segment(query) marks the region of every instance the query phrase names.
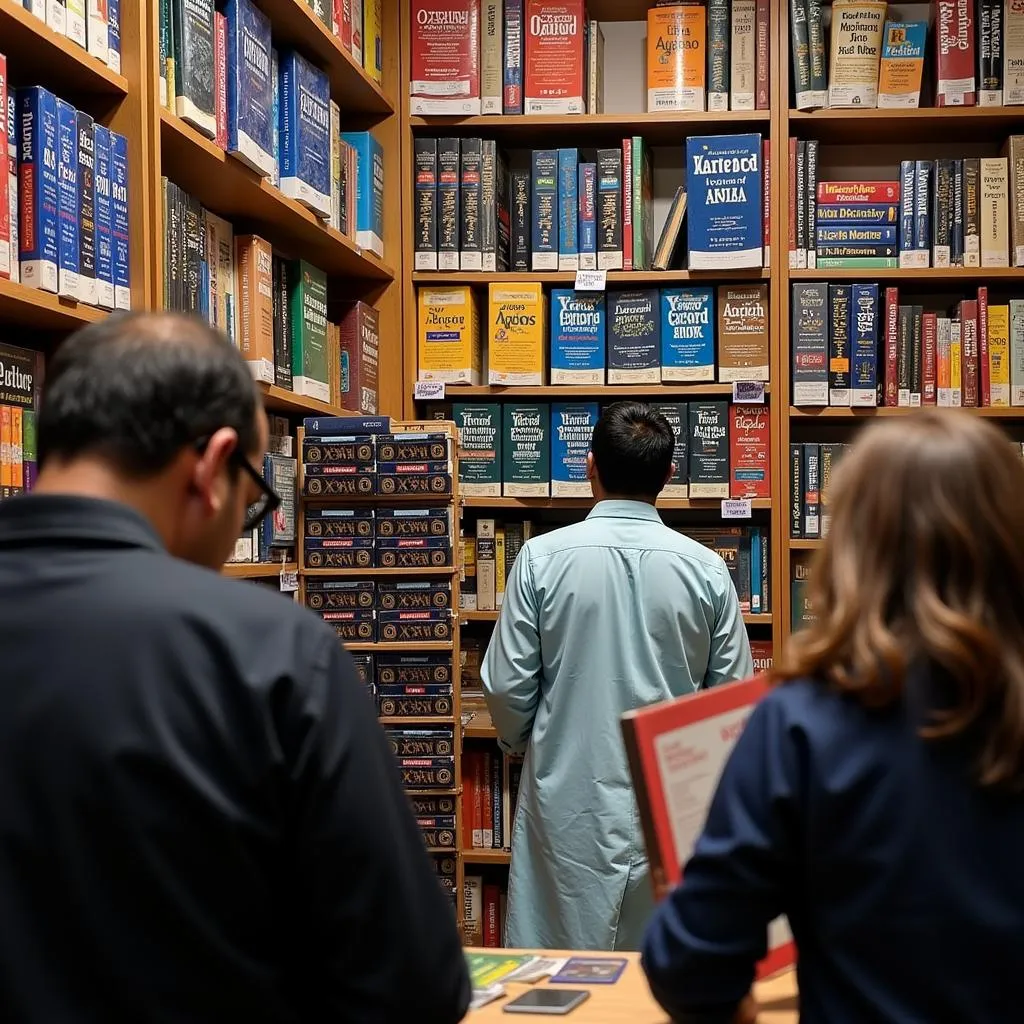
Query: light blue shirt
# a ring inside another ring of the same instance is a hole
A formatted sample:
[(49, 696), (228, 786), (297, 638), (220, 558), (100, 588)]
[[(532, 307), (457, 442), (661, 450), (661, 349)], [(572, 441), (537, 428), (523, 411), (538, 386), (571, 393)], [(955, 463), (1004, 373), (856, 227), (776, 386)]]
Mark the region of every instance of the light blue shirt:
[(665, 526), (653, 505), (630, 501), (601, 501), (584, 521), (530, 540), (521, 550), (507, 582), (503, 606), (482, 666), (484, 693), (504, 751), (526, 754), (513, 835), (506, 932), (509, 946), (572, 949), (638, 949), (653, 902), (642, 835), (620, 729), (620, 717), (627, 711), (753, 674), (751, 653), (735, 589), (723, 560), (709, 549)]

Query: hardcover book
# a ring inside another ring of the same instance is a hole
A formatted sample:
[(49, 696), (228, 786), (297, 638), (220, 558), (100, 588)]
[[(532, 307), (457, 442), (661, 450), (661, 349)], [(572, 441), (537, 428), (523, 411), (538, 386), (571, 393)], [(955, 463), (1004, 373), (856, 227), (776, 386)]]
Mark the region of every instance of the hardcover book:
[(459, 473), (460, 491), (464, 496), (497, 497), (501, 495), (502, 444), (502, 406), (496, 403), (481, 404), (467, 403), (453, 403), (452, 416), (459, 430)]
[(1006, 106), (1024, 104), (1024, 4), (1017, 0), (1008, 0), (1003, 7), (1003, 39), (1002, 43), (1003, 59), (1003, 101)]
[(90, 54), (106, 63), (108, 58), (109, 49), (108, 38), (108, 9), (107, 0), (88, 0), (86, 32), (87, 38), (87, 49)]
[(673, 473), (661, 493), (662, 498), (687, 498), (689, 494), (688, 479), (688, 439), (689, 427), (687, 402), (671, 402), (669, 403), (653, 403), (653, 408), (665, 417), (672, 429), (675, 436), (675, 446), (673, 456)]
[(414, 140), (414, 271), (436, 271), (438, 267), (438, 226), (437, 139), (417, 136)]
[(383, 69), (383, 48), (382, 29), (383, 13), (382, 6), (383, 0), (363, 0), (363, 25), (362, 40), (363, 44), (362, 65), (369, 77), (378, 84), (382, 83)]
[[(238, 346), (237, 305), (234, 232), (231, 224), (207, 210), (205, 214), (207, 230), (207, 259), (210, 270), (212, 323)], [(290, 372), (290, 354), (286, 364)]]
[(509, 175), (509, 208), (510, 222), (509, 267), (512, 272), (523, 273), (530, 271), (531, 254), (532, 213), (531, 209), (532, 191), (532, 177), (530, 169), (514, 168)]
[(229, 0), (226, 8), (228, 53), (227, 104), (228, 151), (260, 174), (269, 177), (274, 171), (273, 133), (273, 85), (271, 61), (271, 27), (269, 18), (249, 0)]
[(211, 140), (216, 137), (216, 125), (214, 85), (214, 16), (215, 10), (213, 0), (172, 0), (172, 29), (175, 78), (175, 113)]
[(729, 429), (729, 403), (722, 401), (690, 402), (689, 407), (689, 493), (690, 499), (728, 499), (730, 490)]
[(111, 141), (109, 129), (97, 123), (94, 127), (96, 242), (96, 265), (97, 303), (101, 308), (112, 310), (115, 304), (113, 273), (113, 222), (111, 180)]
[(502, 108), (501, 113), (508, 115), (523, 113), (524, 26), (524, 0), (505, 0), (504, 9), (503, 84)]
[(331, 163), (329, 82), (326, 74), (311, 64), (296, 51), (286, 51), (280, 55), (280, 123), (279, 136), (280, 158), (280, 189), (285, 196), (296, 200), (326, 220), (330, 214), (330, 167)]
[(236, 261), (239, 285), (239, 345), (241, 353), (248, 364), (255, 380), (270, 384), (275, 384), (274, 357), (272, 251), (269, 243), (254, 234), (236, 237)]
[(509, 497), (549, 497), (551, 476), (549, 431), (550, 427), (550, 407), (546, 404), (523, 404), (508, 402), (503, 405), (502, 468), (502, 494)]
[(558, 150), (534, 150), (532, 155), (531, 236), (531, 270), (536, 271), (558, 271)]
[(598, 150), (596, 158), (597, 166), (597, 270), (621, 270), (623, 266), (623, 157), (621, 148)]
[[(706, 65), (710, 64), (713, 81), (724, 82), (724, 106), (712, 103), (709, 95), (709, 109), (728, 109), (728, 34), (729, 14), (726, 0), (715, 0), (709, 5), (708, 19), (713, 25), (716, 14), (724, 14), (725, 34), (723, 38), (724, 46), (712, 50), (708, 45), (708, 28), (703, 7), (684, 3), (652, 6), (647, 13), (647, 112), (688, 110), (699, 111), (705, 110), (705, 85)], [(716, 38), (712, 28), (712, 41)]]
[(491, 283), (488, 290), (488, 383), (492, 385), (515, 386), (541, 386), (546, 383), (546, 362), (545, 353), (547, 332), (546, 301), (541, 283), (505, 284)]
[(325, 402), (330, 402), (329, 375), (327, 360), (327, 290), (326, 273), (299, 259), (289, 265), (290, 307), (289, 318), (292, 329), (292, 372), (294, 392)]
[(420, 288), (418, 293), (419, 327), (418, 349), (419, 357), (418, 379), (422, 381), (439, 381), (451, 384), (480, 384), (482, 360), (478, 314), (472, 289), (467, 286), (440, 289)]
[(824, 283), (797, 283), (792, 286), (791, 320), (792, 340), (792, 402), (798, 406), (828, 406), (828, 286)]
[(628, 384), (659, 383), (661, 378), (661, 360), (659, 294), (657, 289), (637, 291), (612, 291), (607, 294), (607, 351), (609, 384)]
[(551, 497), (589, 497), (592, 493), (587, 471), (587, 456), (590, 451), (593, 432), (599, 414), (597, 402), (584, 402), (572, 403), (553, 403), (551, 410), (551, 452), (552, 470)]
[(77, 111), (78, 176), (78, 218), (79, 256), (78, 299), (92, 305), (97, 305), (95, 197), (95, 173), (94, 122), (92, 117), (81, 111)]
[(459, 270), (476, 272), (482, 270), (482, 156), (483, 140), (477, 136), (461, 139), (460, 148), (460, 195)]
[(764, 405), (737, 404), (731, 407), (730, 429), (730, 461), (731, 471), (730, 494), (731, 498), (769, 498), (771, 490), (769, 408)]
[(718, 381), (726, 383), (737, 381), (769, 381), (769, 331), (768, 284), (744, 286), (720, 286), (718, 293)]
[(58, 207), (58, 295), (76, 300), (80, 298), (79, 266), (80, 254), (78, 207), (79, 202), (78, 167), (77, 112), (73, 106), (61, 99), (57, 99), (57, 155)]
[(574, 271), (579, 269), (579, 205), (578, 182), (578, 150), (574, 148), (560, 148), (558, 152), (558, 213), (559, 217), (558, 238), (558, 271)]
[(384, 190), (385, 186), (383, 149), (371, 131), (342, 132), (342, 140), (354, 149), (357, 155), (356, 200), (356, 224), (355, 241), (363, 248), (384, 258), (383, 225)]
[(605, 300), (604, 293), (585, 293), (567, 289), (553, 289), (551, 293), (551, 384), (603, 385), (605, 381), (606, 351)]
[(878, 285), (873, 283), (857, 283), (852, 286), (850, 310), (851, 405), (855, 407), (872, 407), (878, 405), (878, 359), (880, 314)]
[(879, 108), (917, 108), (920, 104), (927, 31), (927, 21), (914, 22), (886, 22), (884, 27), (881, 59), (879, 72), (877, 104)]
[[(67, 37), (83, 48), (87, 48), (86, 9), (86, 0), (65, 0), (65, 30)], [(43, 18), (46, 7), (44, 0), (32, 0), (23, 6), (34, 11), (37, 17)]]
[(880, 61), (884, 26), (887, 4), (878, 0), (846, 0), (833, 5), (831, 33), (831, 64), (829, 78), (829, 106), (833, 108), (872, 108), (877, 106)]
[(115, 309), (126, 310), (131, 309), (131, 284), (129, 223), (130, 209), (128, 178), (127, 138), (111, 130), (111, 183), (113, 230), (113, 262), (115, 297)]
[(586, 13), (585, 0), (525, 0), (525, 52), (524, 105), (526, 114), (581, 114), (585, 112), (584, 87), (585, 70), (584, 47)]
[(595, 163), (581, 163), (578, 168), (579, 224), (579, 270), (597, 270), (597, 168)]
[(438, 185), (437, 189), (438, 217), (438, 270), (460, 270), (460, 242), (461, 206), (460, 199), (461, 187), (460, 140), (454, 136), (437, 139)]
[(18, 214), (19, 230), (20, 279), (25, 286), (56, 293), (58, 289), (58, 194), (57, 147), (58, 143), (57, 102), (55, 96), (47, 90), (39, 86), (16, 90), (19, 113), (18, 178), (19, 200)]
[(479, 0), (412, 0), (410, 20), (411, 29), (410, 114), (415, 115), (479, 115), (481, 111), (481, 89)]
[(12, 208), (17, 218), (16, 199), (12, 202), (9, 192), (11, 182), (8, 171), (9, 163), (12, 159), (16, 161), (16, 147), (8, 137), (8, 106), (9, 100), (6, 63), (6, 57), (0, 53), (0, 278), (10, 278), (12, 267), (17, 261), (17, 252), (11, 236)]
[(936, 88), (936, 106), (974, 106), (976, 101), (974, 0), (935, 0)]
[(714, 296), (712, 287), (663, 288), (660, 293), (661, 327), (661, 380), (676, 382), (707, 382), (715, 380), (715, 325)]
[(503, 114), (503, 0), (481, 0), (481, 114)]
[(340, 325), (340, 356), (341, 360), (340, 389), (341, 405), (346, 409), (373, 415), (379, 412), (379, 358), (380, 338), (379, 313), (375, 308), (359, 300), (348, 310)]
[(729, 100), (730, 110), (755, 110), (756, 77), (756, 43), (755, 34), (756, 12), (756, 0), (731, 0), (731, 58)]

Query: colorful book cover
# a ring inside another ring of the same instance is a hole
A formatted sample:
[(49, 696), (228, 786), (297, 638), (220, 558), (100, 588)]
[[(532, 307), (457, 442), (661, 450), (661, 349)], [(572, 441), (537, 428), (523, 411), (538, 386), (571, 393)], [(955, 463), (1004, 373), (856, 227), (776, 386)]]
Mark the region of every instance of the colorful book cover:
[(543, 386), (546, 382), (546, 300), (540, 282), (524, 283), (518, 284), (491, 283), (488, 290), (488, 381), (490, 385), (513, 386)]
[(414, 271), (436, 271), (438, 267), (438, 179), (437, 138), (414, 138)]
[(271, 27), (269, 18), (249, 0), (229, 0), (226, 8), (228, 53), (227, 96), (228, 151), (262, 176), (271, 176), (274, 169), (273, 136), (273, 87), (271, 57)]
[(0, 278), (11, 278), (12, 262), (16, 262), (17, 254), (12, 246), (11, 229), (11, 219), (12, 203), (9, 195), (10, 181), (8, 171), (9, 160), (14, 156), (8, 134), (8, 87), (6, 63), (6, 57), (0, 53)]
[(523, 114), (524, 26), (524, 0), (505, 0), (504, 27), (503, 86), (502, 113), (506, 115)]
[(919, 106), (927, 32), (927, 22), (900, 22), (890, 21), (885, 23), (879, 77), (877, 104), (879, 108), (915, 108)]
[(481, 108), (479, 0), (412, 0), (410, 18), (411, 32), (410, 49), (410, 114), (415, 115), (480, 115)]
[(852, 285), (850, 309), (850, 356), (852, 368), (851, 373), (851, 404), (855, 407), (871, 407), (877, 405), (878, 387), (878, 352), (880, 315), (879, 306), (879, 286), (874, 283), (857, 283)]
[(46, 89), (38, 86), (16, 90), (20, 117), (18, 155), (20, 280), (26, 286), (56, 293), (58, 289), (58, 191), (57, 152), (58, 138), (56, 97)]
[(479, 404), (478, 403), (453, 403), (452, 416), (459, 430), (459, 480), (461, 493), (466, 496), (500, 497), (502, 488), (501, 478), (502, 460), (502, 406), (496, 403)]
[(630, 384), (659, 383), (661, 379), (661, 361), (659, 293), (657, 289), (636, 291), (611, 291), (607, 299), (607, 351), (609, 384)]
[(116, 73), (121, 74), (121, 0), (107, 0), (108, 18), (107, 35), (108, 47), (106, 61), (110, 69)]
[(274, 167), (270, 176), (271, 184), (275, 187), (280, 188), (281, 152), (280, 147), (280, 118), (281, 114), (280, 97), (280, 61), (277, 49), (272, 47), (271, 52), (272, 106), (272, 152), (274, 159)]
[(574, 271), (579, 269), (579, 206), (578, 183), (578, 150), (574, 148), (563, 148), (558, 150), (558, 204), (559, 216), (558, 239), (558, 271)]
[(661, 323), (661, 380), (676, 382), (706, 382), (715, 380), (715, 321), (713, 289), (709, 287), (663, 288), (660, 295)]
[(584, 90), (585, 68), (584, 58), (586, 13), (584, 0), (526, 0), (524, 28), (525, 34), (524, 108), (527, 114), (581, 114), (585, 112)]
[(379, 374), (380, 324), (379, 311), (366, 303), (359, 301), (352, 306), (344, 317), (340, 326), (340, 355), (341, 363), (340, 398), (342, 407), (370, 414), (376, 414), (379, 410)]
[(592, 493), (587, 471), (587, 456), (590, 451), (592, 437), (599, 413), (598, 404), (594, 402), (582, 402), (568, 403), (552, 403), (551, 412), (551, 468), (552, 472), (551, 497), (589, 497)]
[(80, 244), (78, 211), (79, 203), (77, 119), (77, 112), (73, 106), (61, 99), (57, 99), (57, 160), (58, 202), (58, 292), (61, 296), (77, 300), (80, 296), (79, 277)]
[(91, 305), (97, 305), (96, 252), (94, 122), (92, 117), (81, 111), (77, 111), (78, 173), (79, 296), (80, 300)]
[(482, 357), (478, 311), (472, 289), (466, 285), (447, 288), (420, 288), (417, 295), (419, 318), (418, 345), (418, 380), (479, 385), (481, 380)]
[(483, 269), (482, 210), (482, 184), (483, 140), (478, 137), (467, 137), (459, 142), (459, 198), (460, 218), (458, 228), (459, 270), (478, 272)]
[(975, 42), (974, 0), (934, 0), (934, 30), (936, 53), (935, 73), (936, 77), (935, 106), (975, 106), (977, 98), (975, 72), (976, 65)]
[(289, 264), (290, 294), (290, 320), (292, 327), (292, 368), (294, 392), (325, 402), (330, 402), (329, 373), (327, 362), (327, 284), (324, 272), (301, 260)]
[(113, 273), (115, 293), (115, 309), (126, 310), (131, 309), (131, 283), (129, 226), (130, 210), (128, 176), (127, 138), (111, 130), (111, 183), (113, 235)]
[[(17, 125), (18, 100), (15, 89), (8, 87), (6, 110), (0, 112), (6, 120), (7, 134), (7, 165), (8, 185), (7, 192), (9, 215), (10, 247), (10, 279), (15, 282), (20, 281), (19, 204), (18, 169), (19, 136)], [(0, 174), (5, 169), (0, 165)]]
[(502, 462), (502, 495), (509, 497), (548, 497), (550, 492), (550, 408), (548, 404), (524, 404), (508, 402), (503, 405)]
[(765, 405), (736, 404), (730, 407), (731, 416), (729, 424), (730, 442), (730, 497), (758, 499), (771, 498), (769, 407)]
[(718, 380), (723, 383), (742, 381), (769, 381), (769, 297), (767, 284), (723, 285), (718, 288)]
[(579, 226), (579, 270), (597, 270), (597, 224), (596, 220), (597, 186), (596, 163), (581, 163), (578, 168)]
[(621, 147), (597, 150), (597, 269), (602, 270), (623, 270), (623, 249), (623, 154)]
[(295, 51), (291, 50), (280, 55), (280, 187), (283, 194), (303, 204), (325, 219), (330, 215), (330, 163), (331, 159), (329, 82), (326, 74), (311, 64)]
[(384, 255), (383, 233), (384, 181), (384, 166), (383, 149), (372, 132), (342, 132), (342, 140), (355, 149), (357, 156), (356, 202), (357, 206), (356, 229), (356, 240), (359, 245), (380, 257)]
[(550, 340), (551, 384), (603, 385), (605, 381), (606, 354), (605, 297), (603, 293), (585, 293), (567, 289), (553, 289), (551, 293), (551, 335)]

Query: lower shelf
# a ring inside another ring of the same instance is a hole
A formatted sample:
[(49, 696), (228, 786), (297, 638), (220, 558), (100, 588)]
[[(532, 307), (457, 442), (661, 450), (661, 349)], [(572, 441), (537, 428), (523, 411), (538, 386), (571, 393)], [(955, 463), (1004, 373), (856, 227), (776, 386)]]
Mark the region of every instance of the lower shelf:
[(511, 860), (511, 852), (506, 850), (463, 849), (461, 853), (464, 862), (468, 864), (488, 864), (509, 865)]
[(399, 643), (395, 642), (363, 643), (346, 643), (345, 647), (349, 652), (418, 654), (428, 652), (451, 652), (454, 648), (452, 642)]
[[(894, 407), (890, 406), (857, 408), (845, 407), (816, 407), (790, 406), (790, 416), (794, 418), (811, 418), (819, 420), (886, 417), (912, 415), (919, 412), (924, 408), (939, 408), (938, 406), (918, 407)], [(963, 411), (979, 417), (1016, 420), (1024, 420), (1024, 407), (986, 406), (982, 407), (956, 407), (956, 411)]]
[[(499, 612), (490, 610), (484, 611), (467, 611), (463, 610), (458, 612), (460, 620), (464, 622), (472, 622), (495, 623), (498, 618)], [(773, 613), (743, 613), (743, 619), (746, 624), (767, 626), (773, 623)], [(797, 542), (793, 542), (790, 546), (794, 546)]]
[(283, 572), (296, 572), (296, 563), (226, 563), (222, 569), (223, 575), (233, 578), (246, 579), (267, 578), (279, 576)]

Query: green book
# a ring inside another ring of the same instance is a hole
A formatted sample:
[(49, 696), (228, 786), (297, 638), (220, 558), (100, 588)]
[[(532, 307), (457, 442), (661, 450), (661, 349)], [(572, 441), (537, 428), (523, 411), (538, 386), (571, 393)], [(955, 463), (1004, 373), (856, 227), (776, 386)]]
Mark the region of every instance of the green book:
[(326, 273), (299, 259), (289, 264), (290, 308), (289, 312), (292, 346), (293, 391), (326, 402), (330, 401), (327, 341), (327, 288)]
[(546, 403), (538, 404), (521, 404), (509, 402), (503, 406), (502, 456), (502, 488), (504, 497), (550, 497), (551, 470), (550, 451), (550, 405)]
[(650, 149), (641, 137), (633, 136), (631, 145), (632, 161), (632, 184), (633, 270), (638, 271), (649, 270), (652, 254), (653, 210), (653, 174)]
[(856, 258), (836, 257), (824, 257), (818, 256), (815, 263), (816, 269), (839, 269), (854, 270), (877, 269), (898, 269), (898, 258), (880, 257), (860, 257)]
[(487, 497), (499, 497), (501, 493), (501, 447), (502, 435), (501, 406), (496, 403), (481, 404), (456, 402), (452, 408), (452, 416), (459, 429), (459, 481), (461, 493), (466, 496)]

